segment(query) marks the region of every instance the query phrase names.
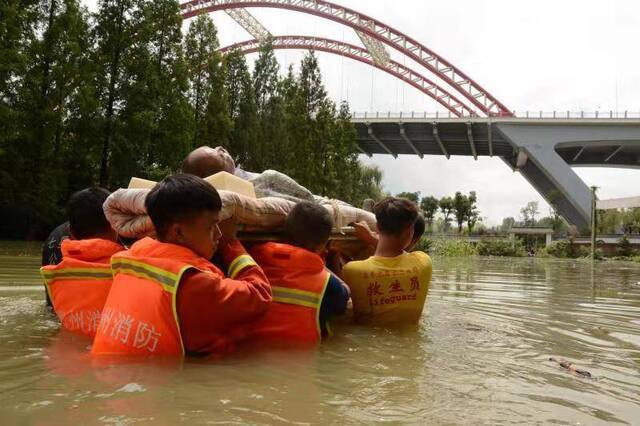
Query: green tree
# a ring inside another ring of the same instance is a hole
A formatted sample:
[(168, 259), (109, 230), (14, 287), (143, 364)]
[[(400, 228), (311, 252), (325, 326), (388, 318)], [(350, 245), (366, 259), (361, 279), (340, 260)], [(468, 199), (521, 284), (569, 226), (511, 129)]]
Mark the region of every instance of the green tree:
[(420, 207), (424, 215), (428, 228), (432, 230), (433, 222), (434, 218), (437, 213), (440, 206), (438, 199), (432, 196), (426, 196), (428, 197), (423, 197), (420, 203)]
[(358, 150), (356, 140), (356, 131), (355, 127), (351, 122), (351, 114), (347, 102), (341, 102), (334, 130), (335, 149), (334, 156), (335, 180), (335, 190), (333, 195), (337, 198), (352, 203), (359, 201), (356, 195), (356, 181), (358, 178), (361, 166), (358, 159)]
[(219, 53), (215, 52), (209, 62), (208, 68), (210, 81), (209, 86), (210, 90), (205, 113), (201, 144), (212, 146), (222, 146), (229, 150), (230, 148), (229, 141), (232, 125), (232, 121), (230, 115), (225, 84), (224, 68)]
[(597, 224), (598, 234), (612, 234), (619, 233), (622, 226), (622, 213), (618, 210), (600, 210), (597, 212), (598, 216)]
[(504, 233), (508, 233), (516, 224), (516, 220), (512, 217), (508, 217), (503, 219), (502, 224), (500, 227), (500, 231)]
[(133, 45), (135, 28), (139, 19), (139, 2), (132, 0), (100, 0), (98, 4), (98, 12), (95, 16), (96, 24), (94, 31), (94, 35), (97, 48), (95, 59), (98, 71), (97, 78), (97, 87), (104, 116), (104, 121), (102, 133), (102, 148), (100, 164), (100, 185), (108, 186), (110, 179), (110, 165), (111, 153), (118, 128), (120, 127), (119, 114), (125, 104), (125, 87), (128, 83), (126, 72), (126, 65), (130, 60), (131, 49)]
[(467, 197), (468, 203), (468, 209), (466, 219), (469, 235), (473, 232), (475, 227), (477, 223), (482, 221), (482, 218), (480, 217), (480, 213), (477, 207), (477, 195), (475, 191), (471, 191)]
[(372, 199), (375, 201), (382, 199), (384, 195), (383, 193), (382, 184), (383, 172), (378, 166), (371, 166), (361, 165), (357, 174), (354, 178), (356, 185), (354, 198), (352, 199), (352, 203), (357, 206), (362, 206), (365, 199)]
[(539, 202), (531, 201), (524, 207), (520, 211), (525, 227), (526, 226), (535, 226), (537, 222), (536, 223), (536, 218), (539, 213)]
[(622, 227), (625, 234), (632, 234), (640, 231), (640, 209), (626, 209), (622, 211), (621, 217)]
[(549, 225), (553, 229), (555, 233), (560, 233), (559, 232), (568, 228), (568, 224), (560, 214), (559, 204), (563, 195), (558, 190), (554, 190), (547, 194), (547, 199), (549, 203), (550, 207), (550, 221)]
[[(38, 232), (39, 225), (52, 223), (60, 218), (67, 191), (67, 172), (64, 168), (62, 158), (69, 134), (67, 126), (72, 106), (86, 84), (87, 51), (89, 47), (87, 17), (76, 0), (42, 2), (40, 11), (31, 22), (33, 34), (27, 31), (27, 41), (18, 48), (19, 63), (5, 65), (4, 72), (11, 82), (3, 82), (3, 107), (10, 103), (11, 109), (0, 108), (3, 112), (9, 112), (13, 123), (6, 123), (8, 132), (0, 136), (4, 143), (0, 144), (1, 157), (0, 164), (8, 180), (0, 184), (0, 192), (3, 202), (12, 205), (22, 212), (22, 217), (29, 222), (30, 232)], [(18, 69), (24, 71), (22, 76), (10, 75)]]
[(38, 1), (3, 0), (0, 4), (0, 142), (0, 192), (0, 199), (6, 200), (4, 193), (9, 190), (9, 182), (16, 177), (10, 170), (11, 163), (15, 161), (7, 153), (10, 149), (10, 144), (15, 140), (19, 128), (17, 107), (18, 99), (18, 92), (30, 62), (27, 50), (37, 37), (38, 19), (41, 15)]
[(184, 48), (187, 70), (189, 78), (189, 97), (193, 112), (193, 129), (192, 146), (195, 147), (202, 144), (202, 136), (205, 125), (205, 119), (208, 102), (212, 93), (212, 85), (220, 84), (216, 78), (212, 78), (212, 74), (216, 75), (220, 65), (220, 56), (216, 52), (219, 46), (216, 27), (209, 15), (201, 15), (192, 21), (185, 37)]
[(252, 81), (244, 55), (237, 49), (226, 55), (224, 59), (225, 73), (225, 90), (227, 97), (228, 109), (232, 122), (232, 127), (230, 139), (230, 151), (235, 159), (236, 163), (244, 167), (248, 163), (250, 153), (255, 144), (258, 130), (258, 120)]
[(114, 147), (114, 160), (119, 166), (114, 172), (114, 184), (123, 185), (134, 174), (153, 179), (160, 179), (177, 168), (191, 146), (189, 142), (192, 132), (192, 115), (186, 94), (188, 87), (186, 68), (182, 47), (181, 16), (178, 2), (174, 0), (145, 1), (135, 15), (136, 36), (131, 47), (131, 55), (127, 56), (125, 63), (127, 81), (123, 89), (124, 105), (121, 115), (121, 135)]
[(469, 234), (472, 234), (477, 224), (482, 221), (482, 219), (478, 210), (476, 209), (472, 209), (471, 213), (468, 215), (467, 220), (467, 225)]
[(255, 101), (259, 115), (264, 115), (271, 98), (277, 95), (279, 84), (279, 78), (278, 74), (279, 66), (273, 50), (273, 44), (272, 40), (268, 40), (261, 44), (259, 52), (259, 56), (255, 63), (253, 75)]
[[(283, 99), (280, 94), (281, 86), (278, 72), (279, 66), (274, 53), (271, 39), (260, 45), (259, 55), (254, 65), (253, 82), (255, 102), (259, 124), (259, 130), (257, 134), (254, 154), (251, 159), (252, 167), (259, 171), (283, 164), (277, 156), (289, 149), (286, 145), (287, 124), (284, 109)], [(301, 181), (303, 185), (307, 183), (303, 176), (298, 176), (292, 172), (293, 177)]]
[(451, 216), (454, 211), (454, 200), (450, 197), (443, 197), (439, 202), (440, 209), (444, 217), (444, 230), (445, 232), (449, 229), (451, 220)]
[(419, 204), (420, 197), (420, 193), (419, 191), (417, 192), (402, 192), (396, 195), (396, 197), (406, 199), (415, 203), (416, 205)]
[(473, 190), (468, 196), (464, 195), (460, 192), (456, 192), (453, 201), (453, 209), (457, 224), (458, 224), (458, 233), (462, 233), (462, 229), (464, 222), (468, 222), (470, 218), (473, 222), (473, 226), (478, 221), (479, 217), (476, 206), (477, 197), (475, 192)]
[(300, 89), (305, 102), (305, 110), (307, 117), (313, 117), (318, 111), (328, 103), (327, 94), (322, 81), (322, 77), (317, 57), (312, 49), (304, 57), (301, 64), (301, 68), (299, 80)]
[(617, 244), (616, 250), (617, 250), (618, 255), (624, 257), (628, 257), (632, 255), (633, 253), (633, 247), (630, 242), (627, 236), (625, 235), (621, 237)]
[(297, 77), (294, 75), (293, 66), (289, 66), (287, 74), (280, 84), (280, 92), (282, 95), (282, 104), (286, 122), (285, 140), (285, 144), (281, 152), (282, 157), (280, 163), (285, 173), (289, 174), (296, 179), (306, 180), (308, 170), (304, 170), (309, 166), (311, 146), (310, 135), (310, 121), (305, 112), (305, 101)]

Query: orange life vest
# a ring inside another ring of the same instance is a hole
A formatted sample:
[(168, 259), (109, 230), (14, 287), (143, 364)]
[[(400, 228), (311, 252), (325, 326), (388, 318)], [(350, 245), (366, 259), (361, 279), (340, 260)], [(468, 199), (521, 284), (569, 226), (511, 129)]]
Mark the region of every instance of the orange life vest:
[(112, 275), (110, 263), (111, 256), (123, 250), (123, 246), (112, 241), (100, 239), (89, 239), (85, 240), (64, 240), (61, 245), (63, 259), (59, 264), (42, 267), (41, 272), (51, 301), (55, 311), (65, 329), (91, 336), (95, 335), (100, 320), (100, 316), (112, 284)]
[(251, 251), (252, 256), (263, 269), (272, 287), (273, 302), (265, 316), (261, 318), (250, 333), (250, 337), (260, 344), (264, 342), (282, 343), (315, 344), (321, 340), (321, 327), (319, 319), (321, 304), (330, 276), (321, 257), (316, 254), (300, 248), (289, 245), (277, 243), (267, 243), (254, 247)]
[(176, 302), (179, 285), (185, 271), (192, 269), (213, 273), (222, 276), (222, 272), (208, 261), (186, 247), (160, 242), (150, 238), (145, 238), (133, 244), (130, 250), (112, 257), (112, 266), (114, 277), (112, 288), (104, 308), (100, 324), (92, 349), (93, 355), (177, 355), (184, 354), (184, 347), (181, 334)]

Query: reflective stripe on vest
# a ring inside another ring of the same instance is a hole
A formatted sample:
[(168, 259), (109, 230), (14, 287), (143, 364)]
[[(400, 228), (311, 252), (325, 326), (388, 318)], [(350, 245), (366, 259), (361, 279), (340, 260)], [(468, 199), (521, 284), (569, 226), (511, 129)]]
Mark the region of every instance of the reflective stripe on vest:
[(186, 266), (177, 274), (161, 269), (145, 263), (129, 259), (119, 257), (113, 259), (111, 267), (112, 267), (114, 275), (117, 273), (121, 273), (145, 279), (151, 280), (161, 285), (165, 291), (172, 293), (176, 292), (178, 284), (184, 270), (191, 268), (190, 264)]
[(51, 270), (41, 269), (41, 274), (44, 280), (47, 282), (60, 279), (71, 280), (103, 280), (112, 278), (111, 268), (108, 266), (103, 267), (81, 268), (67, 267), (69, 268), (62, 268), (55, 270)]
[(298, 305), (315, 309), (319, 309), (322, 299), (321, 295), (317, 293), (283, 287), (272, 286), (272, 291), (273, 301), (275, 302)]
[(312, 292), (284, 287), (276, 286), (272, 286), (272, 297), (273, 302), (302, 306), (303, 307), (314, 309), (316, 314), (316, 328), (319, 336), (321, 336), (320, 311), (321, 305), (331, 274), (327, 272), (324, 281), (322, 289), (320, 293)]
[(235, 259), (229, 266), (228, 270), (228, 274), (227, 274), (229, 278), (233, 279), (244, 269), (249, 266), (253, 266), (257, 265), (253, 258), (247, 254), (243, 254)]
[(111, 266), (114, 275), (119, 274), (129, 275), (138, 278), (150, 280), (160, 285), (163, 290), (171, 294), (171, 303), (173, 317), (177, 330), (182, 353), (185, 354), (185, 348), (180, 329), (180, 324), (177, 311), (177, 296), (178, 286), (185, 271), (192, 269), (198, 269), (193, 266), (188, 264), (182, 267), (178, 274), (156, 267), (146, 263), (130, 259), (119, 257), (113, 257)]
[[(44, 281), (46, 290), (53, 305), (55, 312), (64, 328), (90, 336), (94, 336), (100, 320), (100, 316), (110, 288), (112, 279), (112, 271), (108, 265), (86, 266), (77, 267), (60, 265), (43, 267), (40, 271)], [(78, 262), (71, 259), (63, 259), (63, 263)]]

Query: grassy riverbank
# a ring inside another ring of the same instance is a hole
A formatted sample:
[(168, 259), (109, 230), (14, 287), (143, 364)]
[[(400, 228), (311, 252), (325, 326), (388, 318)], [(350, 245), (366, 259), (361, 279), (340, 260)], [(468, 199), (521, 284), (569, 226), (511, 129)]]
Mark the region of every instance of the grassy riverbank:
[[(418, 245), (418, 249), (437, 257), (459, 257), (478, 256), (501, 257), (525, 257), (529, 255), (521, 240), (512, 241), (507, 239), (484, 239), (476, 243), (461, 239), (424, 237)], [(559, 240), (546, 247), (539, 248), (536, 253), (536, 257), (568, 259), (590, 259), (591, 254), (588, 247), (577, 245), (568, 240)], [(627, 251), (626, 256), (619, 252), (615, 255), (606, 255), (599, 248), (596, 252), (596, 259), (603, 260), (630, 261), (640, 263), (640, 253), (632, 250)]]
[(432, 256), (453, 257), (478, 256), (511, 257), (526, 257), (527, 253), (524, 246), (520, 240), (513, 241), (507, 240), (483, 240), (478, 243), (473, 243), (463, 239), (433, 238), (426, 237), (422, 239), (417, 248), (427, 252)]

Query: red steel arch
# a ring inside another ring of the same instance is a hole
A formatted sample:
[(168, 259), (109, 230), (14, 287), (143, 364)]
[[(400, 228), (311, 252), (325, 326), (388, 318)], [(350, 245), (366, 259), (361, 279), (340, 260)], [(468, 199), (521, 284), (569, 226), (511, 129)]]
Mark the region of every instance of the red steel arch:
[[(346, 57), (380, 69), (409, 84), (429, 96), (442, 105), (454, 115), (458, 117), (476, 115), (473, 111), (453, 95), (432, 81), (409, 68), (391, 59), (384, 65), (380, 65), (375, 62), (368, 50), (358, 46), (326, 38), (297, 35), (288, 35), (273, 37), (273, 49), (313, 49)], [(254, 39), (234, 44), (220, 49), (221, 53), (225, 54), (238, 48), (244, 55), (259, 51), (260, 42)]]
[(257, 7), (280, 8), (310, 14), (337, 22), (362, 32), (390, 46), (423, 66), (467, 99), (481, 111), (488, 116), (513, 116), (512, 112), (496, 98), (451, 63), (414, 39), (393, 28), (357, 11), (323, 0), (192, 0), (181, 4), (183, 18), (187, 19), (200, 14), (229, 9)]

